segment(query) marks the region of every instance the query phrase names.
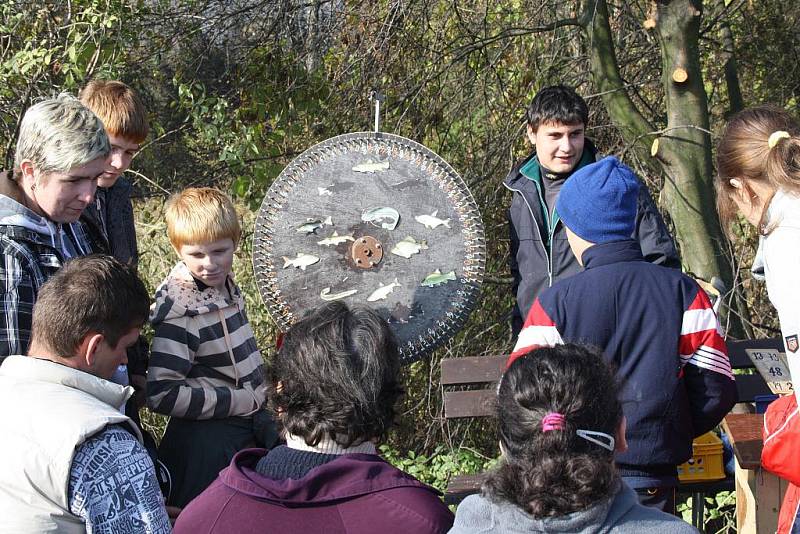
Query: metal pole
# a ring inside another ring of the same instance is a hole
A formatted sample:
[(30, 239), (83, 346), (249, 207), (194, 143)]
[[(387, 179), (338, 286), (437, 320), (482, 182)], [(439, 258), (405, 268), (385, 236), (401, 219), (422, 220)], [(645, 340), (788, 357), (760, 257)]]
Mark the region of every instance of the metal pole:
[(380, 104), (384, 101), (385, 97), (377, 90), (373, 90), (370, 94), (370, 100), (373, 100), (375, 104), (374, 119), (374, 130), (377, 134), (380, 130)]

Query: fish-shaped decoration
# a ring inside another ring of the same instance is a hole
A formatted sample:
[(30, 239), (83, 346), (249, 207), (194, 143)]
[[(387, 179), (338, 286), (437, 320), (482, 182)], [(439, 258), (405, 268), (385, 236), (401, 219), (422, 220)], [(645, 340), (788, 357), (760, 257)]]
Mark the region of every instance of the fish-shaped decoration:
[(381, 284), (379, 288), (373, 291), (366, 299), (368, 302), (372, 302), (385, 299), (389, 294), (393, 292), (395, 287), (401, 287), (396, 278), (391, 284), (385, 285)]
[(361, 218), (362, 221), (371, 223), (372, 225), (381, 227), (390, 231), (395, 229), (400, 219), (400, 214), (396, 209), (389, 207), (374, 207), (363, 211)]
[(333, 195), (333, 191), (326, 187), (317, 187), (317, 189), (319, 196), (331, 196)]
[(302, 253), (297, 253), (296, 258), (289, 258), (283, 255), (284, 264), (283, 269), (287, 268), (291, 266), (298, 268), (305, 271), (307, 267), (316, 263), (320, 261), (319, 257), (313, 255)]
[(415, 216), (415, 220), (423, 225), (428, 228), (433, 229), (437, 228), (439, 226), (443, 225), (448, 228), (450, 228), (449, 221), (450, 223), (450, 219), (441, 219), (437, 218), (438, 209), (436, 210), (430, 215), (426, 214)]
[(455, 272), (451, 271), (443, 275), (440, 270), (436, 269), (433, 273), (429, 274), (421, 283), (422, 286), (429, 287), (433, 287), (445, 283), (449, 281), (453, 281), (457, 280)]
[(320, 298), (325, 301), (332, 301), (344, 298), (356, 294), (358, 290), (354, 289), (332, 294), (330, 292), (330, 287), (327, 287), (322, 290), (320, 294)]
[(394, 189), (401, 190), (409, 188), (423, 185), (423, 181), (419, 179), (409, 179), (393, 184), (389, 185)]
[(325, 246), (338, 245), (347, 241), (354, 241), (353, 236), (349, 235), (343, 236), (339, 236), (335, 230), (332, 235), (317, 242), (317, 244)]
[(330, 215), (324, 219), (309, 219), (304, 223), (296, 228), (297, 232), (306, 234), (315, 233), (317, 229), (318, 229), (326, 225), (331, 226), (335, 225), (334, 224)]
[(359, 164), (355, 165), (352, 169), (353, 171), (363, 173), (372, 173), (385, 171), (389, 169), (390, 165), (388, 161), (376, 162), (369, 161)]
[(397, 243), (390, 251), (391, 253), (405, 258), (410, 259), (412, 255), (420, 253), (420, 251), (428, 248), (426, 241), (417, 242), (412, 236), (408, 236)]

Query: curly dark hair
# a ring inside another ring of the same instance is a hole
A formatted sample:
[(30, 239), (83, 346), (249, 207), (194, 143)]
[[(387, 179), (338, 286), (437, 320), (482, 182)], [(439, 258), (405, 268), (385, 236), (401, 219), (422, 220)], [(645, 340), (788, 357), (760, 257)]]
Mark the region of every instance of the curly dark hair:
[[(490, 498), (514, 503), (536, 518), (559, 516), (586, 509), (595, 503), (607, 498), (616, 490), (619, 480), (614, 463), (613, 452), (577, 436), (576, 429), (600, 431), (614, 436), (622, 417), (622, 409), (618, 397), (619, 387), (612, 369), (599, 352), (581, 345), (568, 344), (549, 348), (539, 348), (514, 361), (501, 380), (498, 396), (499, 433), (504, 452), (503, 460), (484, 485), (483, 492)], [(564, 415), (564, 430), (542, 431), (542, 419), (549, 411)]]
[(269, 401), (287, 432), (303, 438), (312, 447), (326, 437), (345, 447), (383, 436), (393, 424), (396, 402), (403, 391), (399, 381), (399, 356), (396, 341), (385, 320), (372, 310), (362, 307), (349, 308), (346, 304), (336, 301), (320, 306), (291, 327), (270, 367)]

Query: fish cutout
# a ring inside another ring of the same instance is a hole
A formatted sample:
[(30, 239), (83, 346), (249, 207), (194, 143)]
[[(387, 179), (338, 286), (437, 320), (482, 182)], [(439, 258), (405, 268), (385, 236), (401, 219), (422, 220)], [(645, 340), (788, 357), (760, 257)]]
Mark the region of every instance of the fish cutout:
[(415, 220), (423, 225), (427, 228), (434, 229), (442, 225), (450, 229), (450, 219), (440, 219), (436, 217), (438, 210), (436, 210), (430, 215), (426, 214), (415, 216)]
[(390, 187), (394, 189), (401, 190), (422, 185), (424, 181), (417, 179), (409, 179), (394, 184), (390, 184)]
[(420, 253), (420, 251), (428, 248), (426, 241), (417, 242), (412, 236), (408, 236), (397, 243), (390, 251), (391, 253), (405, 258), (410, 259), (412, 255)]
[(364, 211), (360, 219), (364, 222), (368, 222), (373, 225), (389, 230), (394, 230), (399, 222), (400, 218), (400, 214), (396, 209), (389, 207), (374, 207)]
[(349, 235), (343, 236), (339, 236), (335, 230), (332, 235), (317, 242), (317, 244), (325, 246), (329, 246), (331, 245), (335, 246), (348, 241), (354, 241), (353, 236)]
[(436, 269), (433, 273), (429, 274), (421, 283), (422, 286), (429, 287), (433, 287), (445, 283), (449, 281), (453, 281), (457, 280), (455, 272), (451, 271), (443, 275), (440, 270)]
[(390, 165), (388, 161), (376, 162), (369, 161), (359, 164), (355, 165), (352, 169), (353, 171), (363, 173), (372, 173), (385, 171), (389, 169)]
[(330, 287), (325, 287), (320, 293), (320, 298), (325, 301), (332, 301), (344, 298), (356, 294), (358, 290), (354, 289), (332, 294), (330, 292)]
[(291, 266), (305, 271), (307, 267), (316, 263), (320, 261), (319, 257), (313, 255), (302, 253), (297, 253), (296, 258), (289, 258), (283, 255), (284, 264), (283, 268), (285, 269)]
[(391, 284), (385, 285), (381, 284), (379, 288), (373, 291), (367, 298), (367, 302), (372, 302), (385, 299), (393, 292), (395, 287), (401, 287), (396, 278)]
[(306, 223), (304, 223), (296, 228), (297, 232), (306, 234), (315, 233), (317, 229), (318, 229), (326, 225), (333, 226), (334, 224), (331, 216), (329, 216), (323, 220), (321, 219), (308, 219)]

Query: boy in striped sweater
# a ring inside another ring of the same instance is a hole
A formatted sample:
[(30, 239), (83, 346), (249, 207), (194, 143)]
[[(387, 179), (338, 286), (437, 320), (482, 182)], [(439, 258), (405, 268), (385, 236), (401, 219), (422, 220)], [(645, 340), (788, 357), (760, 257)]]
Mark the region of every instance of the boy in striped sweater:
[(263, 418), (266, 393), (264, 364), (244, 309), (244, 300), (231, 275), (233, 255), (241, 235), (239, 219), (230, 198), (220, 191), (209, 188), (189, 188), (171, 198), (166, 209), (167, 230), (171, 243), (180, 259), (156, 292), (150, 319), (154, 330), (147, 384), (148, 406), (156, 412), (171, 416), (159, 449), (159, 456), (172, 474), (172, 490), (167, 503), (181, 508), (210, 484), (238, 450), (259, 444), (254, 431), (254, 413)]
[(562, 187), (556, 207), (565, 226), (570, 247), (585, 271), (560, 281), (540, 294), (529, 312), (509, 362), (537, 347), (570, 342), (592, 345), (602, 350), (606, 359), (614, 364), (622, 383), (623, 409), (627, 422), (628, 451), (616, 455), (617, 466), (628, 485), (636, 490), (642, 503), (674, 513), (674, 490), (678, 483), (676, 466), (692, 457), (692, 439), (714, 428), (734, 405), (736, 397), (735, 383), (718, 320), (704, 291), (692, 279), (678, 271), (645, 262), (639, 244), (630, 238), (634, 227), (639, 183), (632, 171), (611, 156), (577, 171)]

